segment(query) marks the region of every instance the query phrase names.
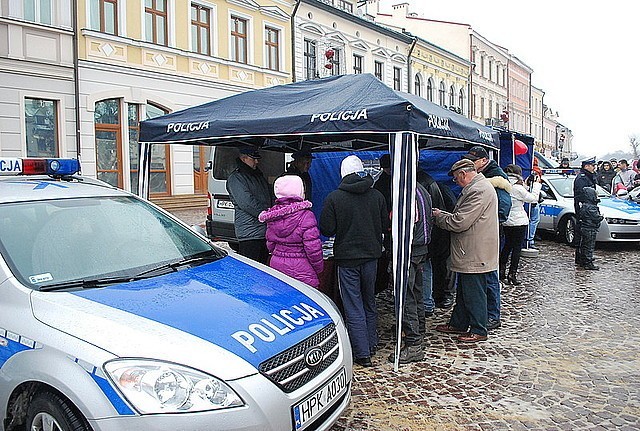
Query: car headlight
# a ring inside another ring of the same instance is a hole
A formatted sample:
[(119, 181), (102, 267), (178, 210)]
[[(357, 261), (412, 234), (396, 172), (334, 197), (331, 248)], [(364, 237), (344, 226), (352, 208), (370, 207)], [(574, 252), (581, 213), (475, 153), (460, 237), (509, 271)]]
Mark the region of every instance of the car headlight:
[(609, 224), (624, 224), (637, 225), (639, 221), (620, 218), (611, 218), (607, 217), (605, 221)]
[(245, 402), (225, 383), (219, 379), (196, 370), (180, 365), (152, 360), (132, 359), (116, 360), (105, 363), (104, 368), (111, 380), (128, 400), (141, 414), (164, 413), (191, 412), (214, 410), (242, 406)]

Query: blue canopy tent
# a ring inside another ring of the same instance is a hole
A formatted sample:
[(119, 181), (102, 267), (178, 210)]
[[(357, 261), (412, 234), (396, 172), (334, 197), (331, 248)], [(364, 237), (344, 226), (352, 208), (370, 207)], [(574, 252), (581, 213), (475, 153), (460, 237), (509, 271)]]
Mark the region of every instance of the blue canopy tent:
[[(198, 145), (253, 145), (260, 148), (283, 151), (294, 151), (311, 147), (313, 151), (356, 151), (377, 149), (389, 151), (392, 159), (394, 196), (392, 226), (393, 246), (394, 282), (399, 311), (403, 309), (412, 240), (418, 148), (462, 148), (474, 145), (482, 145), (492, 149), (498, 149), (499, 141), (497, 133), (462, 116), (416, 96), (392, 90), (371, 74), (333, 76), (324, 79), (305, 81), (246, 92), (142, 122), (140, 128), (140, 148), (139, 195), (148, 197), (150, 145), (176, 143)], [(402, 312), (398, 313), (395, 370), (398, 366)]]
[[(534, 150), (534, 139), (532, 136), (510, 131), (504, 131), (499, 131), (500, 147), (500, 152), (499, 165), (504, 168), (509, 164), (518, 164), (523, 170), (523, 178), (527, 178), (530, 174), (533, 166)], [(516, 147), (516, 141), (520, 141), (525, 145), (527, 149), (526, 153), (521, 154), (517, 154)]]

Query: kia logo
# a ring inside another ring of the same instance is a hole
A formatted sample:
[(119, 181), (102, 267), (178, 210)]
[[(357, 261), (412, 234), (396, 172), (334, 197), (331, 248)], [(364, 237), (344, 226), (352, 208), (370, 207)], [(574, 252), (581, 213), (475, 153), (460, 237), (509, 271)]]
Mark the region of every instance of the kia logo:
[(316, 346), (309, 349), (305, 354), (305, 362), (308, 367), (312, 368), (318, 365), (322, 362), (324, 356), (324, 352), (321, 348)]

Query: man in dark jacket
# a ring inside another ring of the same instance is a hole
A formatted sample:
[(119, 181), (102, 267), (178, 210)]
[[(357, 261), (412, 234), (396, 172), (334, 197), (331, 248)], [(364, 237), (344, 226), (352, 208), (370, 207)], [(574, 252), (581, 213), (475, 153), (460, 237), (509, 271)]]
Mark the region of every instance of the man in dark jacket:
[[(421, 184), (416, 183), (416, 194), (415, 217), (408, 279), (404, 300), (402, 327), (402, 331), (404, 335), (404, 345), (399, 355), (399, 364), (405, 364), (412, 362), (418, 362), (424, 359), (423, 339), (425, 332), (425, 317), (423, 264), (427, 261), (433, 221), (431, 196)], [(393, 362), (396, 354), (392, 353), (389, 357), (389, 361)]]
[(580, 242), (576, 250), (576, 261), (582, 262), (582, 267), (588, 270), (599, 270), (598, 266), (594, 265), (593, 260), (593, 253), (595, 246), (596, 238), (599, 227), (604, 217), (600, 213), (597, 203), (599, 202), (595, 189), (590, 187), (584, 187), (583, 192), (584, 201), (581, 205), (577, 215), (579, 221), (580, 231)]
[(377, 312), (374, 291), (378, 260), (382, 253), (382, 236), (389, 224), (389, 217), (384, 199), (381, 193), (373, 188), (373, 178), (365, 173), (362, 162), (356, 155), (345, 157), (341, 164), (341, 172), (342, 180), (338, 188), (329, 194), (324, 202), (319, 225), (322, 235), (330, 237), (335, 235), (333, 252), (338, 272), (340, 293), (344, 308), (346, 324), (353, 352), (355, 362), (362, 366), (372, 366), (370, 358), (377, 350)]
[[(503, 244), (502, 224), (507, 220), (511, 207), (511, 184), (506, 173), (500, 168), (495, 160), (490, 159), (486, 150), (480, 146), (473, 146), (463, 158), (472, 160), (478, 172), (483, 174), (492, 185), (497, 193), (498, 201), (498, 218), (500, 229), (500, 244)], [(501, 325), (500, 320), (500, 283), (498, 275), (498, 271), (495, 271), (495, 280), (492, 274), (489, 278), (487, 293), (488, 320), (487, 327), (490, 330), (498, 328)]]
[(235, 232), (239, 242), (239, 254), (264, 264), (268, 264), (269, 254), (266, 245), (266, 225), (258, 221), (259, 214), (270, 207), (272, 202), (270, 188), (258, 166), (261, 156), (255, 147), (242, 148), (237, 161), (237, 167), (231, 174), (227, 180), (226, 188), (235, 207), (234, 222)]
[(293, 161), (288, 164), (286, 171), (287, 174), (296, 175), (300, 177), (303, 181), (305, 194), (304, 199), (312, 202), (312, 180), (309, 171), (312, 163), (313, 157), (312, 153), (308, 150), (300, 150), (292, 154)]
[[(433, 311), (433, 306), (440, 308), (450, 308), (453, 304), (455, 296), (455, 287), (452, 281), (451, 273), (447, 267), (447, 262), (450, 252), (450, 232), (433, 225), (432, 237), (429, 247), (428, 258), (424, 266), (424, 272), (425, 312)], [(439, 208), (451, 212), (455, 206), (456, 198), (449, 186), (438, 182), (420, 167), (417, 172), (417, 182), (423, 186), (429, 194), (434, 208)]]
[[(581, 163), (581, 169), (574, 182), (573, 188), (574, 198), (574, 209), (577, 218), (581, 205), (586, 202), (586, 196), (584, 192), (585, 187), (593, 188), (595, 190), (596, 186), (595, 165), (596, 165), (595, 158), (584, 160)], [(580, 243), (580, 220), (576, 219), (576, 227), (574, 230), (574, 238), (573, 245), (577, 247)], [(580, 255), (576, 254), (575, 260), (575, 264), (581, 266), (585, 264), (580, 259)]]

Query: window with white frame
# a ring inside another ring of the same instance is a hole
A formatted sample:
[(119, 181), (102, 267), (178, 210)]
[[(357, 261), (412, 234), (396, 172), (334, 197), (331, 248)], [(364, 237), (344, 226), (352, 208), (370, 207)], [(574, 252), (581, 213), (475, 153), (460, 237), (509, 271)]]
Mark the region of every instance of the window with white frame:
[(455, 90), (453, 84), (451, 87), (450, 85), (449, 98), (449, 106), (451, 107), (455, 106)]
[(444, 81), (442, 81), (440, 82), (439, 91), (439, 105), (441, 106), (445, 106), (446, 98), (446, 91)]
[(462, 89), (459, 90), (458, 101), (458, 106), (460, 109), (460, 111), (463, 115), (464, 113), (464, 93)]
[(401, 80), (402, 72), (401, 68), (397, 67), (393, 67), (394, 72), (394, 76), (393, 80), (394, 84), (394, 90), (400, 91), (401, 89)]
[(357, 54), (353, 54), (353, 73), (356, 74), (361, 74), (363, 71), (362, 66), (363, 68), (363, 56)]
[(38, 23), (52, 25), (52, 0), (23, 0), (23, 12), (25, 20)]
[(421, 96), (421, 79), (419, 74), (416, 74), (414, 80), (414, 94), (418, 95), (416, 96)]
[(248, 61), (247, 35), (248, 27), (248, 20), (235, 16), (231, 16), (231, 60), (241, 63), (247, 63)]
[(379, 61), (375, 61), (374, 64), (374, 73), (376, 77), (377, 78), (382, 81), (384, 77), (383, 74), (384, 67), (384, 63), (383, 63)]
[(316, 69), (317, 47), (316, 42), (312, 40), (304, 38), (304, 48), (305, 70), (306, 80), (316, 79)]
[(167, 0), (145, 0), (145, 40), (152, 43), (160, 45), (168, 46), (168, 23)]
[(332, 66), (331, 71), (331, 75), (336, 76), (341, 74), (341, 72), (342, 50), (338, 48), (333, 48), (334, 54), (333, 58), (331, 62)]
[(194, 52), (205, 55), (211, 55), (211, 49), (210, 45), (211, 35), (211, 9), (198, 4), (192, 3), (191, 6), (191, 28), (192, 50)]
[(280, 48), (280, 30), (267, 26), (265, 29), (265, 39), (266, 63), (266, 67), (271, 70), (279, 70), (280, 66), (279, 52)]
[(431, 101), (432, 103), (434, 100), (434, 92), (433, 94), (434, 89), (433, 85), (433, 81), (430, 77), (427, 82), (427, 87), (426, 96), (427, 100)]
[(90, 25), (91, 29), (105, 33), (114, 35), (118, 35), (118, 0), (90, 0)]
[(24, 108), (25, 114), (26, 148), (28, 157), (59, 157), (58, 140), (58, 127), (57, 102), (52, 100), (39, 99), (33, 98), (25, 98)]

